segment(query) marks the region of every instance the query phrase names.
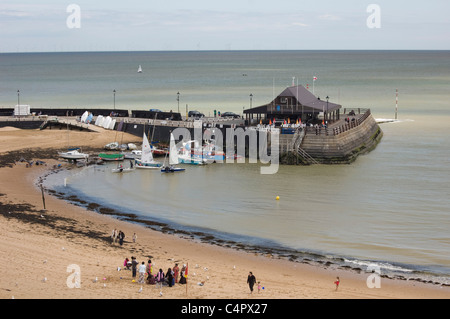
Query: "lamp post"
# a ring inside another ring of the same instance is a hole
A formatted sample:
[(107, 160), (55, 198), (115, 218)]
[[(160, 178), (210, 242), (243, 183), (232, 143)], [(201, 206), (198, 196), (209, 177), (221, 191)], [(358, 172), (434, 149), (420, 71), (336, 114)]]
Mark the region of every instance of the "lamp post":
[(178, 92), (177, 95), (178, 109), (178, 113), (180, 113), (180, 103), (179, 105), (180, 99), (180, 92)]
[(115, 99), (116, 91), (114, 88), (113, 93), (113, 97), (114, 105), (113, 103), (114, 107), (114, 111), (115, 109)]
[(20, 92), (21, 91), (17, 90), (18, 102), (18, 107), (20, 104)]
[(252, 108), (252, 102), (253, 94), (250, 94), (250, 108)]
[(327, 103), (327, 113), (326, 114), (328, 118), (328, 106), (329, 100), (329, 96), (326, 97)]

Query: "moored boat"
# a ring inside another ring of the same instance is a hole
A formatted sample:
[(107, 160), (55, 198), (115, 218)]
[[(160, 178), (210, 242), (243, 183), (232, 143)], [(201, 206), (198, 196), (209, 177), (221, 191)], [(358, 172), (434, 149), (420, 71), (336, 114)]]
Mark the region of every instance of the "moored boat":
[(98, 156), (101, 160), (106, 161), (120, 161), (124, 160), (125, 156), (125, 155), (120, 153), (110, 154), (104, 153), (100, 153)]
[(151, 148), (149, 142), (145, 133), (143, 135), (143, 141), (141, 155), (140, 159), (135, 159), (135, 163), (137, 168), (154, 169), (160, 168), (161, 164), (158, 162), (154, 161)]
[(88, 159), (89, 155), (89, 154), (79, 152), (78, 149), (74, 149), (66, 152), (60, 152), (58, 153), (59, 157), (70, 160), (80, 160), (84, 159), (84, 160)]
[(161, 172), (166, 173), (171, 173), (185, 171), (185, 170), (186, 169), (175, 166), (179, 164), (179, 158), (173, 134), (171, 132), (170, 137), (170, 141), (169, 160), (169, 164), (165, 165), (161, 168)]

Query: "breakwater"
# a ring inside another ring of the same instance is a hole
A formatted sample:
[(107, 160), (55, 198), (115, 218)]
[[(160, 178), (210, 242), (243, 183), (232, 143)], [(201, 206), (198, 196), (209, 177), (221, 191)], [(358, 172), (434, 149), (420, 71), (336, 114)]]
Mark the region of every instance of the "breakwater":
[[(247, 157), (251, 154), (260, 154), (260, 144), (261, 134), (266, 134), (265, 138), (269, 143), (266, 147), (269, 155), (273, 139), (272, 132), (279, 132), (279, 143), (280, 164), (340, 164), (353, 162), (359, 155), (367, 153), (374, 149), (381, 140), (383, 133), (373, 117), (369, 109), (360, 110), (350, 118), (344, 111), (340, 121), (335, 121), (326, 128), (318, 126), (312, 127), (299, 127), (288, 131), (282, 128), (275, 128), (263, 129), (245, 126), (245, 121), (219, 118), (205, 118), (199, 121), (191, 119), (186, 120), (173, 120), (173, 118), (158, 119), (156, 114), (146, 112), (133, 114), (139, 117), (115, 117), (116, 123), (111, 129), (139, 136), (145, 132), (152, 142), (165, 145), (169, 145), (170, 133), (180, 128), (184, 130), (190, 139), (195, 139), (199, 136), (201, 140), (212, 139), (226, 151), (231, 144), (233, 148), (233, 152), (237, 152), (239, 156)], [(76, 117), (52, 118), (46, 115), (23, 118), (3, 117), (0, 121), (0, 126), (12, 126), (24, 129), (49, 128), (56, 126), (62, 129), (68, 122), (76, 123)], [(61, 111), (52, 110), (54, 114), (64, 113)], [(95, 123), (95, 116), (91, 123)], [(149, 116), (155, 116), (152, 120)], [(67, 113), (71, 111), (63, 110)]]

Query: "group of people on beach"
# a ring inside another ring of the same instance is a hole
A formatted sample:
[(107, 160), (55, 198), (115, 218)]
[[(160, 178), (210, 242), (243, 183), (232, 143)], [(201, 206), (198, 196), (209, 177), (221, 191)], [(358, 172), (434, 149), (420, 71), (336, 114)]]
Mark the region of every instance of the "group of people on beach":
[(111, 234), (112, 244), (119, 242), (120, 246), (122, 246), (124, 241), (125, 235), (121, 230), (114, 229)]
[(177, 283), (182, 284), (186, 284), (187, 270), (187, 266), (184, 264), (181, 269), (179, 267), (177, 263), (175, 263), (174, 267), (170, 268), (164, 273), (161, 267), (158, 272), (154, 272), (152, 261), (149, 259), (146, 264), (143, 260), (140, 264), (136, 259), (133, 255), (130, 260), (126, 257), (123, 264), (125, 268), (132, 271), (132, 275), (133, 281), (139, 273), (138, 283), (144, 284), (145, 283), (152, 285), (158, 284), (170, 287), (172, 287)]
[[(121, 246), (123, 245), (125, 236), (124, 232), (123, 232), (120, 230), (115, 229), (112, 231), (111, 238), (111, 243), (113, 244), (117, 242), (118, 241)], [(136, 233), (134, 233), (132, 237), (133, 242), (136, 243), (137, 237)]]

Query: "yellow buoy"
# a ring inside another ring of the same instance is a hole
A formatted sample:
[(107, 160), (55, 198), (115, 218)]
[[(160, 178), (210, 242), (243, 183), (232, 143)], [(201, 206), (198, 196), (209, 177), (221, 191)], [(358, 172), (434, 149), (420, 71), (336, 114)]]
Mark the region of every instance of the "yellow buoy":
[(281, 198), (278, 196), (277, 195), (276, 200), (279, 200)]

